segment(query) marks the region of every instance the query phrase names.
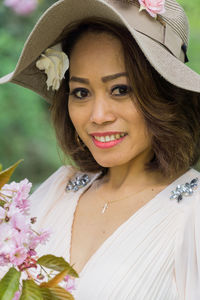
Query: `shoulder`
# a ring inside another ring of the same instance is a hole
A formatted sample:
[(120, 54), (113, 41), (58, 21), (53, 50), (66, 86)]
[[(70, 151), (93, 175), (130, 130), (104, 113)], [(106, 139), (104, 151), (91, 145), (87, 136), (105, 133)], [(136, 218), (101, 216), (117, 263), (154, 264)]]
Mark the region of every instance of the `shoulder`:
[(180, 211), (182, 212), (181, 216), (182, 216), (179, 228), (177, 235), (175, 251), (175, 259), (176, 279), (178, 291), (179, 291), (180, 299), (184, 299), (193, 300), (200, 299), (200, 280), (199, 276), (200, 270), (200, 174), (196, 169), (191, 169), (188, 174), (189, 176), (187, 180), (188, 182), (192, 180), (197, 178), (197, 185), (194, 189), (192, 194), (187, 197), (184, 197), (180, 204)]
[[(178, 205), (183, 212), (185, 213), (189, 213), (189, 211), (191, 212), (195, 206), (199, 204), (200, 198), (200, 172), (192, 168), (179, 178), (181, 178), (181, 181), (177, 187), (183, 188), (182, 198)], [(184, 190), (185, 188), (185, 192)]]
[(66, 189), (69, 184), (77, 181), (77, 179), (81, 178), (86, 175), (90, 177), (90, 181), (97, 177), (99, 173), (85, 173), (72, 166), (68, 165), (69, 166), (62, 166), (48, 178), (42, 183), (36, 191), (32, 194), (30, 198), (31, 202), (31, 215), (38, 214), (38, 207), (47, 206), (51, 206), (51, 204), (59, 201), (65, 197), (65, 199), (70, 197), (73, 195), (70, 193), (66, 193)]
[[(63, 187), (65, 188), (63, 189), (69, 190), (76, 191), (76, 189), (70, 189), (70, 185), (77, 184), (83, 182), (87, 183), (98, 176), (101, 173), (97, 173), (83, 172), (73, 166), (69, 165), (66, 166), (62, 166), (55, 172), (42, 183), (39, 187), (33, 194), (34, 195), (41, 192), (42, 191), (46, 191), (46, 192), (52, 189), (53, 190)], [(87, 178), (89, 179), (91, 180), (87, 180)]]
[(182, 207), (184, 214), (184, 224), (182, 224), (184, 229), (184, 235), (187, 236), (186, 233), (189, 230), (193, 231), (194, 234), (196, 229), (198, 229), (199, 235), (200, 238), (200, 221), (199, 223), (200, 217), (200, 172), (194, 169), (190, 169), (190, 174), (192, 174), (192, 178), (190, 177), (194, 183), (195, 179), (196, 181), (193, 190), (189, 196), (185, 197), (183, 203), (182, 202)]
[(72, 166), (62, 166), (42, 183), (33, 193), (30, 197), (31, 209), (31, 215), (33, 215), (38, 214), (39, 210), (45, 205), (50, 205), (52, 198), (59, 196), (58, 194), (63, 190), (65, 185), (70, 177), (71, 176), (72, 176), (75, 171)]
[(184, 178), (182, 185), (178, 185), (180, 186), (184, 185), (184, 187), (188, 188), (186, 192), (181, 195), (183, 195), (182, 199), (177, 205), (181, 218), (180, 227), (180, 231), (184, 239), (187, 237), (186, 231), (187, 233), (189, 229), (190, 230), (195, 230), (194, 226), (196, 225), (196, 220), (200, 218), (200, 172), (194, 169), (191, 169), (187, 172), (186, 172), (182, 178)]
[(71, 166), (62, 166), (56, 171), (41, 184), (32, 195), (31, 197), (32, 199), (38, 195), (38, 194), (45, 193), (52, 189), (54, 189), (59, 186), (66, 183), (69, 179), (71, 177), (77, 172), (77, 170)]

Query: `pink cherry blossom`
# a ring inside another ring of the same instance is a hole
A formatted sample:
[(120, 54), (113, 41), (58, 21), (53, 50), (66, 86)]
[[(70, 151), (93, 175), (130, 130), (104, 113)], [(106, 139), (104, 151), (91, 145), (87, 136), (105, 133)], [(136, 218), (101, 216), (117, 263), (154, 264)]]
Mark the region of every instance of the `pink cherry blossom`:
[(18, 247), (14, 249), (10, 252), (10, 262), (16, 266), (17, 266), (23, 263), (27, 256), (27, 252), (25, 248), (23, 247)]
[(9, 7), (13, 9), (13, 11), (20, 15), (27, 15), (31, 13), (37, 8), (38, 4), (38, 0), (4, 0), (4, 4)]
[(30, 236), (29, 232), (23, 231), (19, 232), (17, 229), (16, 231), (13, 227), (12, 234), (13, 232), (12, 238), (13, 242), (15, 245), (15, 247), (23, 247), (27, 249), (27, 251), (29, 250)]
[(0, 256), (0, 267), (6, 266), (9, 265), (10, 261), (9, 262), (9, 257), (6, 255), (1, 253)]
[(19, 183), (16, 187), (17, 191), (15, 195), (14, 199), (13, 199), (16, 205), (22, 212), (27, 213), (30, 206), (30, 202), (28, 198), (32, 184), (26, 179), (25, 179)]
[(10, 203), (5, 205), (6, 215), (10, 220), (13, 216), (21, 213), (19, 208), (17, 208), (14, 202), (10, 202)]
[(66, 277), (65, 275), (64, 282), (66, 282), (65, 286), (63, 287), (69, 292), (70, 292), (74, 290), (76, 290), (76, 288), (75, 279), (68, 275)]
[(32, 234), (32, 236), (30, 240), (30, 244), (29, 245), (30, 249), (34, 249), (40, 244), (45, 244), (48, 240), (50, 236), (51, 232), (50, 230), (44, 230), (42, 231), (37, 234)]
[(44, 230), (42, 231), (41, 231), (39, 236), (39, 240), (41, 244), (45, 244), (49, 239), (51, 232), (50, 230)]
[(9, 183), (11, 184), (6, 184), (2, 187), (1, 192), (4, 196), (5, 198), (6, 196), (6, 201), (9, 202), (11, 201), (14, 195), (15, 195), (19, 188), (19, 183), (17, 183), (13, 181), (14, 182)]
[(1, 190), (1, 199), (7, 201), (6, 207), (10, 206), (8, 204), (12, 202), (14, 202), (15, 206), (16, 207), (20, 209), (24, 214), (27, 214), (30, 207), (29, 195), (32, 184), (26, 179), (25, 179), (20, 182), (21, 183), (12, 182), (9, 184), (5, 184)]
[(4, 223), (0, 225), (0, 256), (1, 254), (3, 258), (4, 257), (9, 254), (10, 250), (15, 248), (15, 244), (13, 240), (13, 232), (11, 227), (9, 223)]
[[(0, 206), (0, 268), (15, 266), (26, 279), (27, 277), (26, 271), (30, 268), (30, 272), (37, 275), (41, 270), (37, 271), (37, 256), (36, 247), (40, 244), (46, 243), (49, 238), (50, 231), (42, 229), (37, 233), (31, 226), (36, 222), (37, 217), (31, 217), (28, 211), (30, 205), (29, 198), (31, 183), (26, 179), (19, 183), (13, 182), (9, 184), (5, 184), (1, 189), (0, 194), (0, 199), (4, 200), (3, 206)], [(20, 292), (17, 292), (12, 300), (20, 300)], [(33, 279), (37, 277), (33, 275)]]
[(26, 216), (25, 216), (21, 214), (14, 214), (11, 219), (10, 222), (11, 226), (16, 230), (19, 232), (25, 233), (25, 234), (29, 232), (30, 230), (30, 224), (29, 224), (27, 219)]
[(146, 10), (152, 17), (156, 17), (158, 15), (156, 14), (161, 14), (165, 13), (165, 0), (138, 0), (140, 4), (140, 11), (142, 10)]

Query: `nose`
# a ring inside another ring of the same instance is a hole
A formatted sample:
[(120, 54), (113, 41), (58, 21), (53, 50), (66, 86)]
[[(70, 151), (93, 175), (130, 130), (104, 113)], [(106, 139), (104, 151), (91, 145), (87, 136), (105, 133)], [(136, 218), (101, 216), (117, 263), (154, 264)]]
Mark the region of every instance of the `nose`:
[(99, 125), (115, 121), (116, 117), (114, 110), (113, 104), (109, 101), (110, 99), (104, 95), (100, 95), (95, 97), (93, 102), (91, 111), (90, 120), (92, 122)]

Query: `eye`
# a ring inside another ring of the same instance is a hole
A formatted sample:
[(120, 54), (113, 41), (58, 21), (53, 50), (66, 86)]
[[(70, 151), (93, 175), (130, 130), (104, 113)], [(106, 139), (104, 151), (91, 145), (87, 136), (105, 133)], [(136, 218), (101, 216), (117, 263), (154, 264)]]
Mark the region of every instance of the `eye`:
[(89, 91), (87, 89), (83, 88), (77, 88), (73, 90), (72, 91), (72, 92), (68, 95), (73, 96), (78, 99), (83, 99), (87, 97), (89, 93)]
[(117, 96), (124, 96), (130, 93), (131, 91), (131, 87), (130, 87), (126, 85), (118, 85), (114, 87), (113, 87), (111, 91), (112, 93), (112, 95)]

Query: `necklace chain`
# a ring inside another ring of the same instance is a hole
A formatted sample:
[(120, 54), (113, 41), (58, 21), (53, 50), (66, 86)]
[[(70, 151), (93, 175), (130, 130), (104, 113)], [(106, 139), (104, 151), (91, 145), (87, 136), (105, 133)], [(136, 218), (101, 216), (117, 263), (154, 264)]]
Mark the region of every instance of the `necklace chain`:
[(109, 205), (115, 202), (117, 202), (128, 198), (134, 195), (141, 193), (144, 189), (135, 193), (133, 193), (127, 196), (116, 200), (112, 200), (110, 201), (108, 200), (104, 205), (101, 212), (103, 215), (107, 209), (108, 209)]

